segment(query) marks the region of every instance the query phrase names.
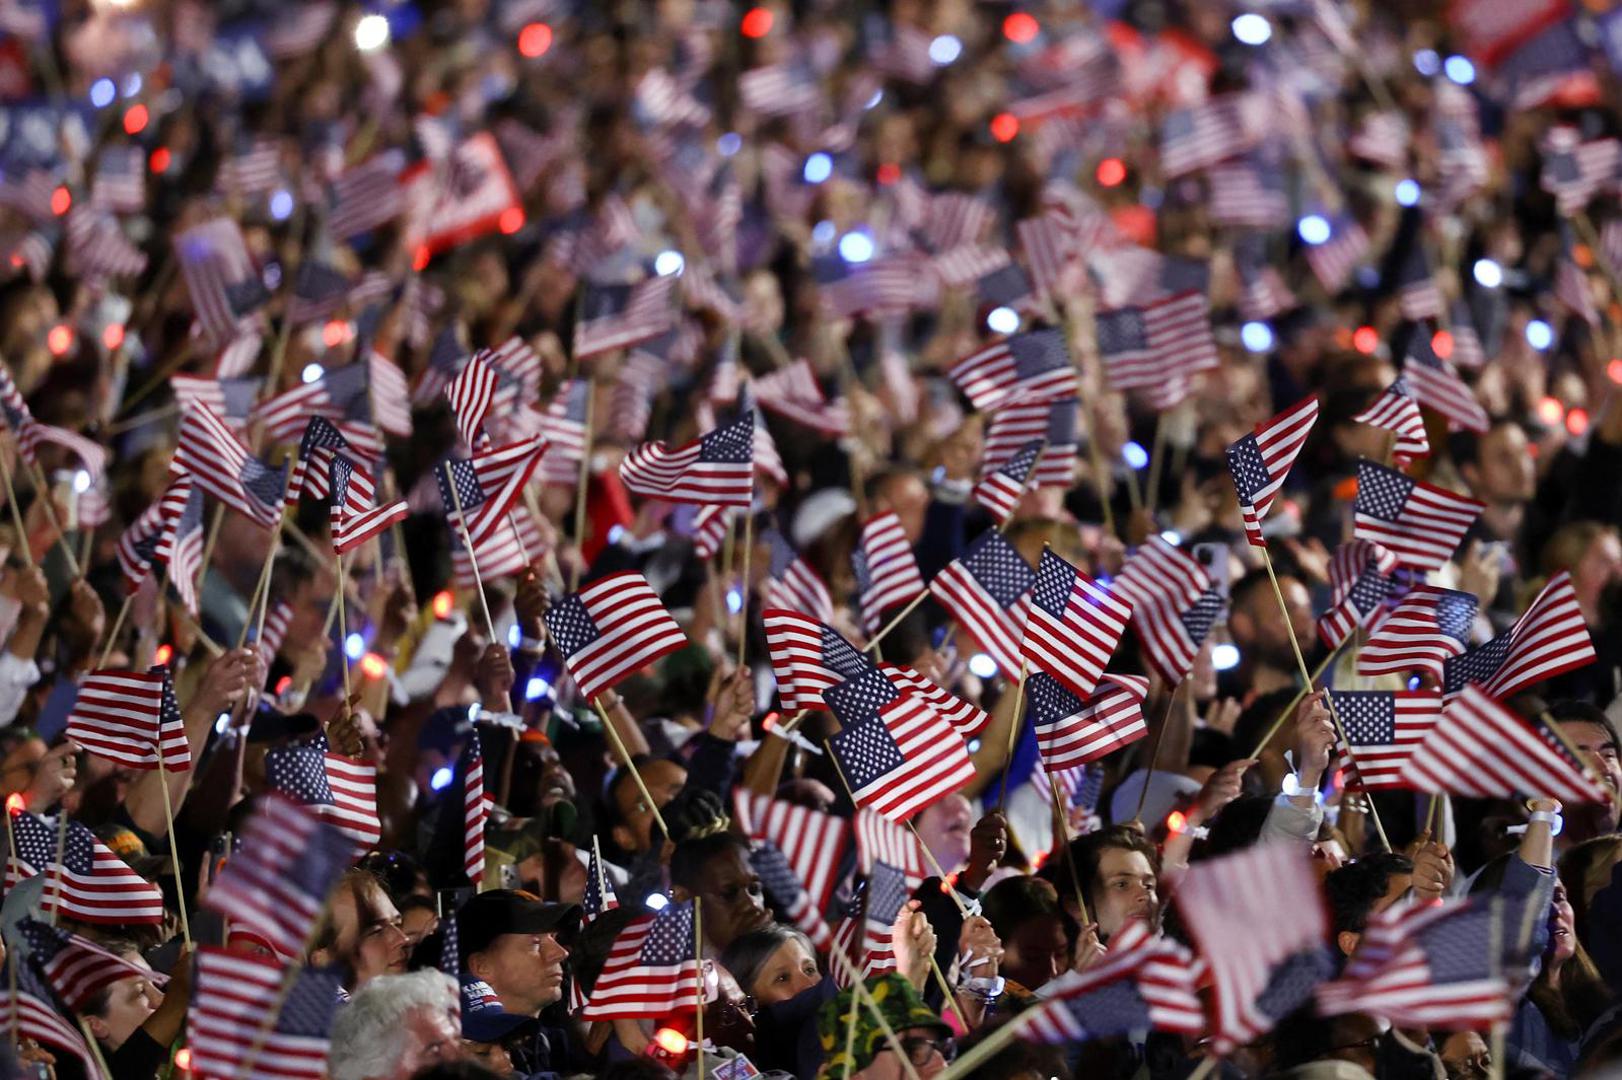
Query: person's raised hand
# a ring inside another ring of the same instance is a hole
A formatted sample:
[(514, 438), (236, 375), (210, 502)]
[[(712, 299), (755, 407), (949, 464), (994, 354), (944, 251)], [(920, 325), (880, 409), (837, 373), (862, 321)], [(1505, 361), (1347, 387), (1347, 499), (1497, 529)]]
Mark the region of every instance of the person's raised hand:
[(964, 919), (960, 930), (957, 953), (960, 958), (960, 969), (966, 976), (981, 978), (995, 975), (1003, 957), (1004, 950), (1000, 939), (986, 917), (974, 915)]
[(415, 621), (418, 614), (418, 606), (410, 580), (405, 574), (397, 574), (387, 589), (378, 622), (378, 633), (374, 645), (379, 649), (388, 649), (404, 635)]
[(22, 606), (24, 613), (42, 616), (48, 613), (50, 602), (49, 586), (43, 569), (37, 565), (23, 567), (17, 570), (14, 580), (14, 596)]
[(1084, 972), (1101, 962), (1107, 955), (1108, 949), (1101, 941), (1098, 934), (1098, 924), (1094, 922), (1087, 925), (1079, 936), (1074, 950), (1071, 970), (1078, 973)]
[(715, 686), (712, 715), (709, 730), (713, 736), (727, 741), (736, 742), (747, 738), (750, 733), (755, 701), (754, 686), (750, 669), (740, 668), (724, 678), (719, 678)]
[(1416, 896), (1427, 901), (1439, 899), (1446, 893), (1453, 880), (1454, 866), (1452, 855), (1447, 846), (1431, 839), (1431, 833), (1427, 828), (1410, 845), (1409, 854), (1413, 864), (1411, 887)]
[(1297, 708), (1295, 722), (1295, 769), (1303, 793), (1314, 790), (1327, 770), (1337, 734), (1327, 706), (1327, 691), (1320, 690), (1304, 698)]
[(231, 649), (210, 661), (190, 706), (204, 712), (211, 717), (230, 710), (240, 703), (249, 691), (260, 684), (253, 682), (260, 672), (260, 660), (256, 648), (247, 647), (240, 649)]
[(1006, 854), (1008, 846), (1008, 828), (1006, 820), (1000, 812), (992, 812), (983, 816), (971, 830), (967, 865), (959, 876), (959, 884), (968, 889), (978, 891), (1000, 863)]
[(1236, 698), (1227, 697), (1211, 701), (1203, 718), (1205, 727), (1231, 736), (1243, 709), (1241, 702)]
[(1460, 562), (1458, 590), (1475, 595), (1484, 611), (1492, 604), (1498, 594), (1503, 565), (1503, 561), (1496, 545), (1476, 539), (1470, 541)]
[(532, 564), (520, 572), (514, 603), (518, 623), (523, 636), (532, 639), (541, 639), (544, 630), (543, 617), (551, 603), (545, 587), (543, 575), (538, 567)]
[(362, 757), (367, 750), (365, 738), (355, 714), (362, 695), (356, 692), (347, 702), (341, 702), (332, 719), (328, 722), (326, 731), (331, 749), (341, 755), (354, 758)]
[(928, 919), (920, 910), (921, 906), (917, 900), (909, 900), (899, 911), (891, 929), (891, 942), (897, 970), (920, 991), (927, 980), (936, 944), (936, 935)]
[(510, 706), (510, 692), (516, 678), (508, 648), (498, 643), (491, 643), (485, 647), (475, 666), (473, 678), (474, 685), (480, 696), (480, 700), (488, 707), (506, 711)]
[(1258, 759), (1248, 758), (1229, 762), (1213, 773), (1202, 786), (1193, 805), (1187, 815), (1189, 826), (1200, 826), (1213, 820), (1222, 809), (1242, 794), (1244, 774)]
[(68, 612), (70, 617), (80, 628), (91, 643), (99, 641), (105, 629), (106, 620), (104, 607), (98, 593), (88, 582), (81, 578), (73, 581), (68, 590)]
[(79, 748), (71, 742), (65, 741), (48, 750), (36, 765), (32, 781), (24, 793), (24, 807), (33, 812), (42, 812), (59, 802), (73, 788), (76, 781), (76, 754)]

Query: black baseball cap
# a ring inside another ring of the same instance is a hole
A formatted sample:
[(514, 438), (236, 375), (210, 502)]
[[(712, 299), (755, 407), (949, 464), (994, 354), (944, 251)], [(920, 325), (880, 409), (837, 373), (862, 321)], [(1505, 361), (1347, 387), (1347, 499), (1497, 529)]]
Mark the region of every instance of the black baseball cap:
[(532, 894), (524, 891), (501, 889), (474, 894), (456, 913), (459, 946), (463, 960), (488, 948), (497, 937), (506, 934), (554, 933), (572, 931), (578, 924), (582, 910), (576, 905), (543, 902)]

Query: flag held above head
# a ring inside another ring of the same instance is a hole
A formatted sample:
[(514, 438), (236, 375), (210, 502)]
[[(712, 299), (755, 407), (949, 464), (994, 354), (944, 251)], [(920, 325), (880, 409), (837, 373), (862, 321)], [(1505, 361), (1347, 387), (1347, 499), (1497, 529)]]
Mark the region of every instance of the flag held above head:
[(544, 615), (545, 626), (583, 697), (594, 699), (643, 667), (689, 644), (686, 636), (642, 575), (630, 570), (603, 577), (554, 603)]
[(1246, 538), (1253, 546), (1266, 547), (1261, 526), (1302, 449), (1318, 416), (1319, 406), (1316, 397), (1308, 397), (1281, 413), (1257, 425), (1255, 429), (1227, 448), (1227, 460), (1239, 500)]

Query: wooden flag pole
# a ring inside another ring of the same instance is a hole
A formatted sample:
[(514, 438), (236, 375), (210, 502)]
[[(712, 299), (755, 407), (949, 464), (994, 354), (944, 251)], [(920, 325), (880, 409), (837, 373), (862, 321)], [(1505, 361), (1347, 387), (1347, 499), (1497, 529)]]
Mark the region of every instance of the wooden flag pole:
[(630, 774), (643, 800), (647, 805), (651, 815), (665, 837), (669, 839), (670, 833), (658, 807), (633, 763), (630, 755), (602, 704), (600, 696), (591, 700), (624, 767)]
[(65, 868), (63, 863), (69, 820), (65, 805), (58, 803), (57, 840), (54, 872), (54, 899), (51, 912), (51, 925), (56, 927), (63, 896), (62, 884), (65, 878)]
[(577, 376), (585, 379), (587, 386), (582, 451), (574, 511), (574, 528), (577, 556), (571, 568), (569, 589), (571, 593), (577, 591), (585, 546), (585, 518), (593, 440), (595, 386), (589, 377), (582, 372)]
[(1009, 731), (1000, 786), (998, 808), (1006, 811), (1009, 774), (1022, 726), (1025, 689), (1028, 667), (1028, 660), (1022, 660), (1016, 691), (1015, 701)]
[(7, 498), (14, 524), (18, 534), (17, 545), (27, 567), (32, 568), (37, 565), (32, 553), (27, 532), (15, 492), (10, 469), (0, 462), (0, 479), (3, 479)]
[(927, 587), (905, 606), (875, 635), (870, 639), (863, 651), (872, 651), (877, 649), (880, 642), (930, 595)]
[[(20, 1048), (19, 1018), (17, 1005), (18, 997), (18, 976), (17, 972), (18, 950), (14, 948), (7, 948), (7, 964), (11, 999), (10, 1020), (13, 1048)], [(3, 808), (8, 842), (7, 853), (7, 862), (8, 868), (12, 860), (17, 858), (12, 806), (8, 805)]]
[[(1024, 497), (1040, 467), (1042, 458), (1047, 448), (1047, 441), (1045, 437), (1039, 440), (1038, 451), (1025, 477), (1021, 481), (1019, 493), (1015, 501), (1015, 511)], [(1015, 513), (1011, 511), (1008, 517), (998, 525), (998, 532), (1004, 534), (1013, 522)]]
[(742, 559), (742, 577), (740, 588), (739, 635), (737, 665), (740, 669), (744, 667), (749, 633), (749, 601), (752, 590), (750, 581), (753, 540), (753, 516), (752, 505), (746, 512), (744, 529)]
[(1165, 736), (1166, 731), (1170, 724), (1172, 712), (1178, 695), (1186, 681), (1186, 677), (1175, 685), (1163, 713), (1162, 722), (1153, 746), (1151, 756), (1147, 764), (1143, 783), (1133, 818), (1141, 823), (1141, 815), (1145, 804), (1149, 786)]
[[(1288, 631), (1300, 672), (1309, 688), (1315, 678), (1309, 671), (1289, 617), (1289, 612), (1266, 546), (1261, 547), (1266, 569), (1281, 612), (1281, 616)], [(1345, 754), (1355, 767), (1355, 757), (1351, 750), (1351, 745), (1334, 705), (1332, 695), (1326, 695), (1325, 702), (1337, 734), (1345, 747)], [(1392, 850), (1389, 840), (1371, 796), (1368, 796), (1369, 818), (1374, 825), (1383, 848), (1388, 852)]]
[(241, 1066), (235, 1074), (235, 1080), (250, 1080), (255, 1075), (253, 1070), (256, 1065), (305, 964), (305, 958), (321, 933), (328, 917), (323, 913), (314, 921), (299, 952), (289, 961), (276, 994), (258, 1027)]
[(467, 551), (475, 582), (475, 586), (485, 619), (490, 642), (496, 641), (496, 634), (477, 562), (475, 550), (470, 537), (454, 478), (453, 468), (450, 462), (446, 462), (443, 467), (444, 473), (452, 499), (464, 545)]
[[(87, 1017), (81, 1015), (76, 1018), (90, 1054), (103, 1078), (107, 1080), (114, 1080), (114, 1074), (110, 1069), (99, 1045), (89, 1026)], [(14, 995), (13, 1002), (13, 1010), (14, 1016), (16, 1011), (16, 1000)]]
[(945, 1071), (938, 1075), (934, 1080), (957, 1080), (970, 1074), (1020, 1036), (1032, 1020), (1041, 1010), (1032, 1008), (1021, 1012), (990, 1032), (973, 1047), (953, 1060)]
[(286, 519), (286, 505), (299, 464), (298, 452), (294, 451), (286, 463), (288, 471), (280, 504), (279, 519), (272, 532), (271, 543), (261, 570), (259, 581), (244, 617), (244, 621), (236, 646), (239, 650), (246, 645), (248, 624), (252, 619), (256, 602), (258, 607), (256, 642), (262, 639), (267, 609), (271, 576), (281, 540), (282, 527)]
[(1056, 781), (1051, 773), (1047, 773), (1048, 784), (1052, 797), (1055, 814), (1055, 823), (1059, 828), (1065, 851), (1064, 859), (1075, 893), (1082, 922), (1084, 926), (1091, 921), (1084, 895), (1070, 851), (1071, 840), (1069, 828), (1068, 814), (1064, 805)]
[(1156, 509), (1166, 449), (1167, 436), (1164, 409), (1157, 414), (1148, 475), (1146, 479), (1145, 508), (1152, 516)]
[[(163, 747), (163, 736), (160, 724), (157, 745), (159, 779), (167, 827), (167, 836), (172, 866), (176, 879), (176, 895), (184, 944), (188, 950), (192, 945), (187, 908), (184, 897), (183, 879), (175, 834), (172, 800), (169, 790), (168, 778)], [(63, 819), (67, 820), (64, 810)]]
[(890, 1049), (909, 1080), (919, 1080), (919, 1076), (902, 1046), (894, 1030), (870, 994), (860, 973), (839, 948), (833, 948), (829, 953), (844, 972), (855, 999), (859, 1000), (867, 1008), (882, 1032)]
[(345, 702), (349, 701), (351, 694), (349, 663), (347, 652), (346, 592), (347, 581), (344, 554), (337, 553), (335, 559), (337, 579), (335, 593), (339, 633), (340, 668)]
[(1257, 758), (1289, 718), (1300, 701), (1311, 692), (1317, 681), (1330, 666), (1338, 653), (1338, 649), (1330, 651), (1311, 674), (1311, 679), (1306, 687), (1302, 688), (1287, 704), (1250, 752), (1250, 757)]
[(114, 622), (106, 635), (106, 642), (96, 667), (101, 668), (106, 666), (113, 650), (133, 602), (134, 593), (126, 593)]
[(695, 895), (693, 899), (694, 909), (694, 943), (696, 963), (695, 980), (695, 1040), (697, 1047), (697, 1064), (698, 1080), (706, 1080), (707, 1073), (704, 1058), (704, 1029), (705, 985), (703, 963), (701, 897)]

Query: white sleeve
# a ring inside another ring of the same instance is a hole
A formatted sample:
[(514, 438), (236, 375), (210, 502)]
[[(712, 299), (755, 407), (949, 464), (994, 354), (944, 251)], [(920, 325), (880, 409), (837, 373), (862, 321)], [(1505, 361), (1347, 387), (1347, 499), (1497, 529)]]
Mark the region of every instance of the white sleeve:
[(33, 659), (24, 660), (8, 651), (0, 651), (0, 727), (8, 726), (14, 722), (28, 691), (41, 679), (41, 672)]

